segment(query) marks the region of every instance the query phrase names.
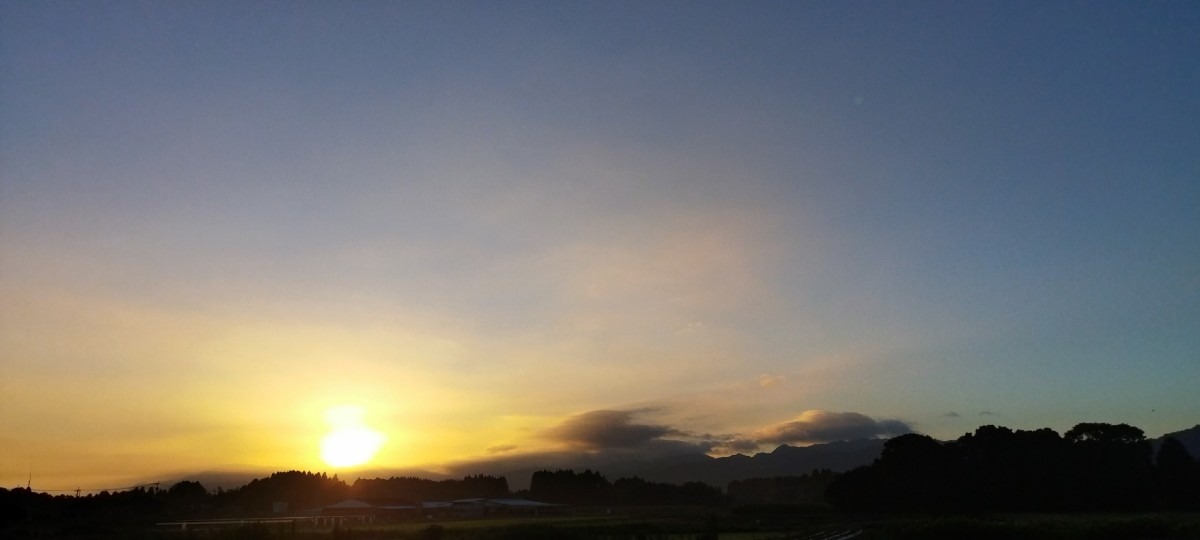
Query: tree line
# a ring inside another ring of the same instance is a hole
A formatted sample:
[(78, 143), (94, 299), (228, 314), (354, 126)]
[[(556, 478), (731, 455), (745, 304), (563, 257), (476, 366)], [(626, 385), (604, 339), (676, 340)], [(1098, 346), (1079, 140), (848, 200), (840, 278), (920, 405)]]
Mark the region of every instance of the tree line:
[(961, 512), (966, 511), (1118, 511), (1164, 509), (1200, 509), (1200, 467), (1180, 441), (1166, 437), (1156, 451), (1140, 429), (1125, 424), (1080, 423), (1062, 435), (1048, 428), (1029, 431), (986, 425), (951, 442), (940, 442), (926, 435), (908, 434), (888, 440), (875, 463), (846, 472), (833, 481), (826, 490), (826, 499), (837, 507), (856, 510)]
[(825, 492), (830, 484), (838, 477), (838, 473), (828, 469), (816, 469), (807, 474), (798, 476), (762, 477), (731, 481), (726, 490), (728, 498), (735, 504), (746, 505), (770, 504), (783, 505), (810, 505), (824, 502)]
[(557, 470), (534, 472), (529, 490), (512, 492), (504, 476), (475, 475), (458, 479), (432, 480), (413, 477), (358, 479), (349, 485), (335, 475), (302, 471), (276, 472), (267, 477), (253, 480), (239, 488), (208, 490), (198, 481), (181, 481), (165, 489), (142, 487), (116, 492), (104, 491), (83, 496), (52, 495), (21, 488), (10, 490), (0, 488), (0, 533), (33, 524), (53, 524), (58, 531), (101, 526), (125, 528), (172, 520), (244, 517), (267, 517), (281, 513), (290, 514), (322, 507), (350, 498), (384, 499), (411, 504), (472, 498), (528, 497), (545, 502), (586, 505), (708, 505), (723, 501), (720, 489), (699, 483), (679, 485), (650, 482), (639, 478), (622, 478), (612, 483), (595, 471)]
[(690, 482), (678, 484), (651, 482), (638, 477), (622, 477), (611, 483), (600, 473), (589, 469), (582, 472), (567, 470), (541, 470), (533, 473), (527, 495), (535, 500), (564, 504), (600, 506), (709, 506), (723, 504), (726, 499), (719, 488), (699, 482)]
[(725, 492), (718, 487), (698, 482), (676, 484), (652, 482), (638, 477), (609, 480), (598, 471), (540, 470), (532, 474), (529, 490), (512, 492), (504, 476), (479, 475), (449, 480), (432, 480), (410, 477), (359, 479), (349, 485), (335, 475), (298, 471), (278, 472), (235, 489), (210, 491), (198, 482), (182, 481), (166, 489), (144, 488), (79, 496), (53, 495), (22, 489), (0, 489), (0, 533), (33, 522), (72, 526), (99, 523), (122, 525), (181, 519), (266, 516), (323, 507), (348, 498), (391, 498), (410, 502), (443, 501), (476, 497), (524, 497), (545, 502), (597, 506), (707, 506), (826, 503), (843, 510), (964, 512), (985, 511), (1040, 512), (1158, 510), (1200, 510), (1200, 465), (1180, 441), (1166, 437), (1156, 449), (1140, 429), (1124, 424), (1082, 423), (1061, 435), (1048, 428), (1027, 431), (987, 425), (952, 441), (939, 441), (925, 435), (907, 434), (888, 440), (875, 463), (840, 474), (818, 469), (806, 475), (748, 479), (731, 482)]
[(32, 522), (62, 525), (103, 523), (107, 526), (124, 526), (180, 519), (239, 517), (264, 517), (279, 513), (291, 513), (326, 506), (348, 498), (391, 498), (414, 502), (465, 498), (506, 496), (509, 492), (507, 481), (503, 476), (467, 476), (462, 479), (430, 480), (417, 478), (359, 479), (350, 485), (335, 476), (304, 471), (285, 471), (254, 480), (238, 488), (209, 491), (197, 481), (181, 481), (165, 489), (143, 487), (117, 492), (104, 491), (83, 496), (51, 495), (20, 488), (9, 490), (0, 488), (0, 530)]

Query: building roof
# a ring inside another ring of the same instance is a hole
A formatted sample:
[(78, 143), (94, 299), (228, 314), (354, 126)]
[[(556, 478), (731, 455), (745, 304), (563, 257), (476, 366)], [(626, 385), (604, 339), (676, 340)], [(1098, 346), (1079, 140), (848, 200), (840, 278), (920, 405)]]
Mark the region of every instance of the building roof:
[(347, 499), (325, 507), (325, 508), (344, 509), (365, 508), (398, 509), (409, 509), (417, 507), (412, 503), (406, 499), (394, 498), (356, 498), (352, 499)]
[[(545, 507), (558, 506), (560, 505), (519, 498), (468, 498), (451, 501), (451, 505), (478, 505), (491, 506), (514, 507)], [(422, 503), (427, 506), (432, 503)]]
[(494, 499), (488, 499), (485, 503), (490, 504), (503, 506), (524, 507), (540, 507), (561, 506), (556, 504), (542, 502), (519, 498), (496, 498)]

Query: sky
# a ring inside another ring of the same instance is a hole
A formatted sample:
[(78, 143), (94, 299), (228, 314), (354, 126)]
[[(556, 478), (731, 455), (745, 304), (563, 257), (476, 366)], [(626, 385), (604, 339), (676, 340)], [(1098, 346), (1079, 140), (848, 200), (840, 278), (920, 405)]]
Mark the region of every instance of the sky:
[(371, 467), (453, 472), (465, 466), (607, 452), (640, 457), (696, 450), (718, 455), (914, 431), (949, 440), (985, 424), (1064, 431), (1081, 422), (1131, 423), (1153, 437), (1200, 424), (1200, 4), (1195, 2), (573, 1), (560, 2), (0, 2), (0, 486), (65, 489), (118, 486), (200, 470), (337, 470), (319, 457), (330, 411), (346, 410), (385, 439)]

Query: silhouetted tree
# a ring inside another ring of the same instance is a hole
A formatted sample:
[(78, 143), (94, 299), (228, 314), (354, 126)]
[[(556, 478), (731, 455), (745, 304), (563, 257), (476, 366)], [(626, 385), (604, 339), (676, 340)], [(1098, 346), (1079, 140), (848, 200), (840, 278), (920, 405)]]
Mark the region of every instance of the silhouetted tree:
[(1185, 446), (1179, 441), (1172, 437), (1166, 437), (1163, 441), (1155, 457), (1155, 467), (1164, 474), (1184, 476), (1191, 473), (1195, 464), (1193, 459)]
[(951, 471), (959, 497), (958, 506), (963, 509), (1025, 511), (1046, 509), (1058, 505), (1063, 499), (1059, 485), (1065, 454), (1065, 443), (1057, 433), (1048, 429), (1028, 431), (985, 425), (948, 445), (957, 458)]
[(732, 481), (727, 488), (728, 496), (739, 504), (796, 504), (820, 502), (824, 500), (825, 490), (837, 475), (829, 470), (814, 470), (810, 474), (799, 476), (756, 478)]
[(1172, 436), (1163, 439), (1155, 458), (1155, 481), (1157, 498), (1162, 506), (1173, 509), (1200, 508), (1200, 471), (1197, 464), (1183, 444)]
[(1002, 507), (1019, 492), (1022, 473), (1018, 460), (1016, 434), (1009, 428), (987, 425), (977, 428), (975, 432), (963, 435), (954, 444), (961, 457), (958, 464), (964, 489), (960, 496), (965, 498), (964, 505), (971, 508), (991, 508)]
[(623, 478), (614, 482), (608, 491), (608, 504), (624, 506), (645, 506), (668, 505), (691, 506), (712, 506), (724, 504), (725, 498), (718, 488), (699, 482), (690, 482), (679, 485), (667, 483), (649, 482), (639, 477)]
[(1083, 509), (1101, 509), (1106, 510), (1133, 509), (1148, 506), (1150, 481), (1152, 448), (1141, 429), (1125, 424), (1080, 423), (1064, 434), (1064, 439), (1070, 442), (1071, 498)]
[(529, 492), (532, 497), (539, 500), (558, 503), (581, 504), (607, 504), (609, 500), (609, 483), (606, 478), (598, 473), (589, 469), (577, 474), (574, 470), (538, 471), (532, 474)]
[(1008, 503), (1002, 508), (1010, 510), (1036, 511), (1063, 508), (1068, 495), (1066, 484), (1067, 473), (1065, 464), (1069, 450), (1069, 443), (1056, 432), (1048, 428), (1029, 431), (1019, 430), (1014, 433), (1014, 451), (1016, 458), (1017, 491), (1011, 494)]
[(953, 449), (926, 435), (907, 434), (893, 438), (886, 442), (877, 464), (882, 475), (884, 491), (892, 500), (892, 506), (898, 509), (947, 509), (950, 503), (959, 501), (951, 483), (952, 453)]
[(286, 503), (290, 513), (327, 505), (347, 497), (349, 487), (335, 476), (331, 478), (323, 473), (294, 471), (276, 472), (266, 478), (253, 480), (240, 488), (223, 492), (214, 497), (214, 504), (220, 506), (225, 514), (257, 516), (272, 514), (274, 502)]
[(826, 488), (825, 497), (828, 502), (841, 508), (861, 510), (884, 510), (890, 505), (893, 498), (891, 494), (886, 492), (879, 468), (873, 465), (859, 467), (841, 474)]
[(352, 497), (376, 497), (403, 498), (414, 502), (445, 501), (476, 497), (504, 497), (510, 494), (506, 477), (500, 476), (476, 475), (478, 476), (467, 476), (460, 480), (448, 479), (438, 481), (413, 477), (394, 477), (386, 479), (357, 479), (349, 491)]
[(1064, 439), (1072, 443), (1126, 444), (1133, 444), (1145, 441), (1144, 433), (1141, 429), (1125, 424), (1089, 423), (1080, 423), (1064, 434)]
[(179, 518), (188, 517), (196, 517), (201, 515), (208, 509), (210, 496), (201, 483), (193, 481), (181, 481), (168, 488), (161, 496), (164, 504), (164, 508), (168, 515)]
[[(963, 510), (996, 511), (1131, 510), (1150, 507), (1154, 498), (1149, 496), (1154, 477), (1150, 459), (1151, 447), (1140, 429), (1123, 424), (1084, 423), (1076, 426), (1063, 437), (1049, 429), (1025, 431), (986, 425), (951, 442), (942, 443), (924, 435), (910, 434), (888, 440), (879, 459), (873, 465), (845, 473), (831, 483), (825, 493), (828, 500), (838, 506), (863, 509), (944, 511)], [(1190, 469), (1188, 457), (1178, 455), (1180, 447), (1173, 444), (1165, 459), (1177, 477)], [(1160, 491), (1166, 489), (1165, 476), (1160, 467), (1158, 473)], [(1182, 495), (1167, 495), (1178, 500)]]

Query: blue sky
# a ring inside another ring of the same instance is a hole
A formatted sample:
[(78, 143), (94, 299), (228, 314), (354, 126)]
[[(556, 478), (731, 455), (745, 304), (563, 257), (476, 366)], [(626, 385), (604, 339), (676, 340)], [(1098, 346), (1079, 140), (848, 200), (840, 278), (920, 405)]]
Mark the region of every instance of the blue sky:
[(0, 483), (34, 470), (70, 484), (100, 467), (126, 477), (224, 465), (314, 467), (322, 409), (345, 403), (361, 406), (390, 440), (375, 462), (381, 466), (418, 466), (570, 447), (559, 435), (600, 419), (719, 452), (801, 421), (816, 436), (834, 417), (870, 430), (893, 421), (944, 438), (986, 423), (1064, 430), (1082, 421), (1129, 422), (1155, 436), (1200, 422), (1200, 143), (1200, 7), (1191, 2), (858, 2), (162, 3), (0, 3), (0, 391), (0, 439), (16, 451), (0, 463)]

